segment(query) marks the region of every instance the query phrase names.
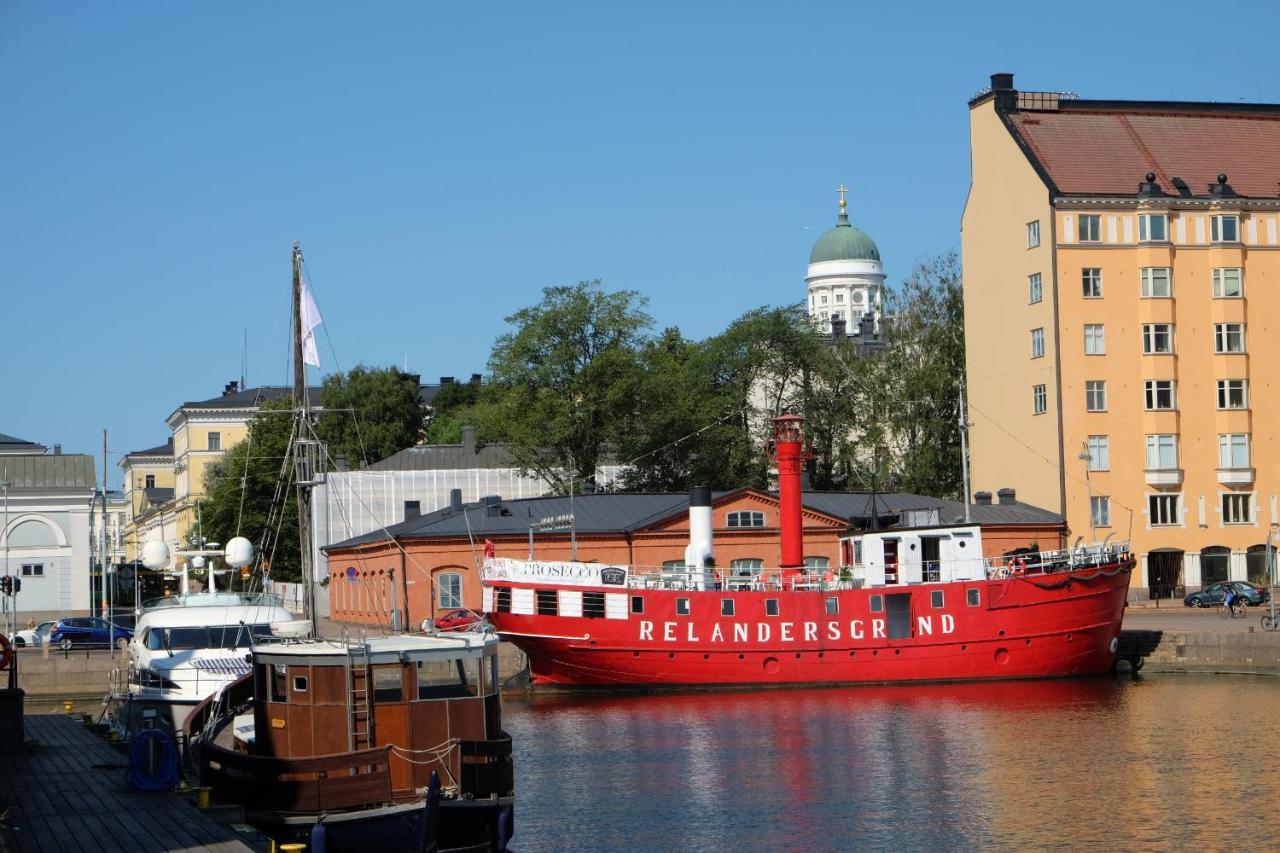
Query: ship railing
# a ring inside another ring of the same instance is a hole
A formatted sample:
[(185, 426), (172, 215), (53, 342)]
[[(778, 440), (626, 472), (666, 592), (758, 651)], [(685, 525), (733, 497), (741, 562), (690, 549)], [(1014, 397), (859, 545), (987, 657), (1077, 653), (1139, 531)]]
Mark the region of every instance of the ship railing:
[(1127, 540), (1114, 542), (1107, 540), (1100, 543), (1079, 544), (1071, 548), (1028, 551), (986, 560), (986, 577), (999, 578), (1032, 574), (1046, 574), (1107, 566), (1127, 559), (1130, 553), (1130, 546)]

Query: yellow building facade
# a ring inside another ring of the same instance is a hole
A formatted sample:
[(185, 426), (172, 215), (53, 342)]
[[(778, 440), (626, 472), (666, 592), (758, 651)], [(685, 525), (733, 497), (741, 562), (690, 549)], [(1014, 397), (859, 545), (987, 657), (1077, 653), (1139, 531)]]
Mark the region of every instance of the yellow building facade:
[(1271, 327), (1280, 313), (1280, 193), (1280, 106), (1082, 100), (1054, 93), (1018, 92), (1003, 73), (970, 106), (972, 177), (962, 234), (972, 482), (975, 491), (1014, 487), (1020, 499), (1064, 513), (1071, 537), (1129, 539), (1143, 562), (1133, 579), (1134, 593), (1172, 596), (1225, 579), (1267, 583), (1266, 540), (1279, 519), (1280, 447), (1269, 430), (1280, 401), (1269, 374), (1280, 347)]

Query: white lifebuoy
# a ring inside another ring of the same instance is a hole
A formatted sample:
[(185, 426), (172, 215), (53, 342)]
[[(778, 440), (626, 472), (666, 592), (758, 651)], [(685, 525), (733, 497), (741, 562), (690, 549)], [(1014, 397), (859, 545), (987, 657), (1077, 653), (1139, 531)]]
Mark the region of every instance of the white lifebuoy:
[(1110, 651), (1113, 655), (1117, 651), (1118, 645), (1118, 637), (1112, 637), (1110, 644)]

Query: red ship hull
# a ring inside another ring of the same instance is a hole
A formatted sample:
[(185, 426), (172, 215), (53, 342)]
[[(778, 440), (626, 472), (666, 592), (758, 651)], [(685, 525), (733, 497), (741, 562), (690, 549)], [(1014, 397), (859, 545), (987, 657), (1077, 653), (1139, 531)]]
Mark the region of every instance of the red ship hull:
[(527, 653), (534, 685), (566, 687), (710, 687), (714, 686), (883, 683), (1064, 677), (1103, 674), (1113, 666), (1133, 560), (1110, 565), (1025, 577), (863, 589), (794, 591), (680, 591), (665, 589), (626, 589), (627, 613), (612, 609), (613, 618), (513, 612), (502, 607), (503, 590), (533, 589), (530, 584), (491, 582), (495, 610), (487, 615), (500, 633)]

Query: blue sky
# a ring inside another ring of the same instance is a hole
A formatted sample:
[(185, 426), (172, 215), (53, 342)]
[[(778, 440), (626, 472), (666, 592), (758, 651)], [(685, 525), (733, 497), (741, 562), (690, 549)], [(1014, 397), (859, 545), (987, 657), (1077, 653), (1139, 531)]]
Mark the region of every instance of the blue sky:
[(960, 216), (968, 183), (967, 100), (996, 71), (1014, 71), (1019, 88), (1076, 91), (1083, 97), (1280, 102), (1272, 55), (1278, 8), (1271, 2), (1234, 2), (1229, 13), (1201, 2), (1062, 4), (846, 3), (248, 3), (0, 4), (0, 84), (6, 128), (0, 139), (0, 307), (0, 432), (99, 455), (103, 426), (110, 430), (110, 483), (119, 485), (118, 454), (163, 442), (166, 417), (183, 401), (211, 397), (239, 373), (246, 334), (251, 385), (287, 382), (287, 294), (291, 243), (300, 240), (333, 347), (322, 340), (323, 369), (403, 363), (427, 379), (482, 371), (505, 316), (538, 300), (542, 287), (594, 278), (647, 295), (657, 326), (677, 325), (690, 337), (713, 335), (750, 308), (800, 301), (809, 246), (836, 217), (835, 186), (850, 185), (852, 220), (877, 240), (891, 283), (904, 277), (914, 261), (957, 247)]

